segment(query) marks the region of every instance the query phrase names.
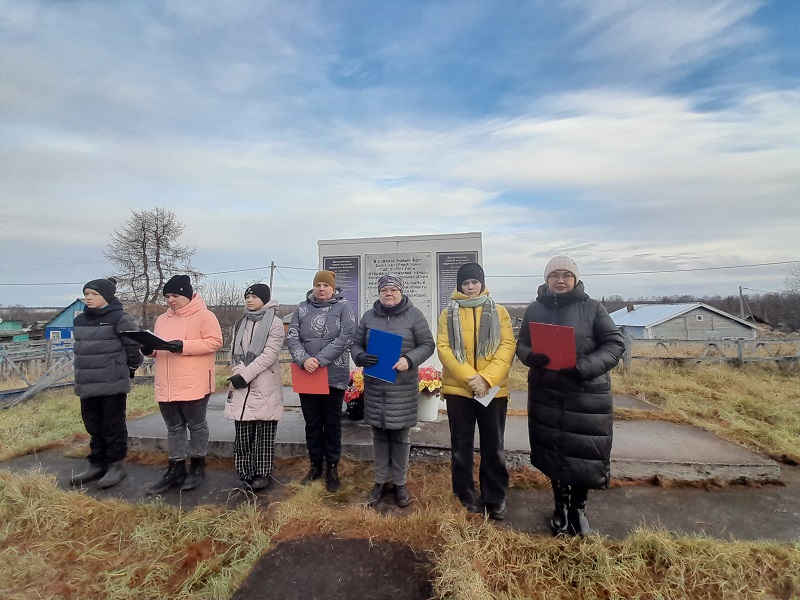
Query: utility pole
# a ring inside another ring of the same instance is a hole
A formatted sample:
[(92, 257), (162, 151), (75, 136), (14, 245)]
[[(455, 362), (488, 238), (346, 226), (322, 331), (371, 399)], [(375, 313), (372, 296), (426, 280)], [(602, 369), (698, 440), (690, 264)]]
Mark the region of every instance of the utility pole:
[(742, 286), (739, 286), (739, 295), (740, 313), (740, 317), (743, 321), (745, 317), (744, 312), (744, 302)]
[[(276, 267), (274, 261), (271, 261), (270, 270), (269, 287), (271, 291), (273, 288), (273, 281), (274, 271)], [(741, 288), (740, 286), (740, 290), (741, 292)]]

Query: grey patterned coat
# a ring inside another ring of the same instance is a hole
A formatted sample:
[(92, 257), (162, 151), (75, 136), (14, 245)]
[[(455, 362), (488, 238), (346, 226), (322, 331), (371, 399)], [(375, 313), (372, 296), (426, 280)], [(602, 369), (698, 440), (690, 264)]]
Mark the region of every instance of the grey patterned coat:
[(417, 424), (418, 386), (418, 368), (435, 351), (435, 341), (423, 313), (405, 296), (394, 310), (387, 311), (378, 300), (361, 318), (351, 350), (353, 358), (366, 350), (371, 329), (378, 329), (403, 336), (401, 355), (408, 359), (411, 367), (406, 371), (397, 373), (395, 384), (370, 377), (364, 377), (364, 421), (373, 427), (394, 430), (412, 427)]
[(287, 343), (293, 362), (301, 366), (308, 358), (316, 357), (321, 366), (328, 366), (329, 387), (344, 389), (348, 388), (350, 367), (348, 353), (356, 327), (355, 317), (350, 303), (341, 296), (341, 289), (337, 288), (335, 295), (330, 301), (320, 302), (314, 299), (313, 290), (308, 292), (307, 299), (299, 304), (292, 317), (287, 334)]
[(131, 316), (124, 312), (121, 302), (114, 297), (109, 304), (99, 309), (87, 309), (74, 319), (74, 363), (75, 369), (74, 384), (75, 394), (81, 398), (88, 398), (129, 393), (131, 388), (130, 371), (139, 367), (143, 359), (139, 351), (139, 345), (132, 340), (121, 336), (122, 331), (138, 330)]
[(532, 464), (550, 478), (566, 484), (595, 489), (607, 488), (610, 480), (610, 458), (613, 430), (613, 406), (609, 371), (616, 366), (624, 351), (624, 342), (621, 334), (604, 307), (585, 293), (583, 283), (579, 281), (572, 291), (557, 295), (549, 292), (545, 284), (539, 288), (537, 300), (528, 306), (521, 325), (516, 354), (526, 364), (531, 348), (529, 322), (569, 326), (575, 329), (576, 365), (581, 378), (576, 382), (557, 371), (533, 367), (528, 373), (528, 419)]

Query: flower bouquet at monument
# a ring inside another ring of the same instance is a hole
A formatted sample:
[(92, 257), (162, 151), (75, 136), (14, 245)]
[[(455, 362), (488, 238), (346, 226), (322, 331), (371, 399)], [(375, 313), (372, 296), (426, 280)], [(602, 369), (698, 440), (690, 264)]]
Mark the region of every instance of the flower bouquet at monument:
[(421, 394), (432, 396), (438, 396), (441, 392), (441, 374), (435, 367), (431, 366), (420, 367), (418, 376), (419, 382), (419, 390)]
[(363, 419), (364, 407), (364, 400), (363, 396), (364, 388), (364, 383), (363, 368), (359, 367), (350, 371), (350, 379), (348, 387), (345, 391), (344, 398), (346, 405), (345, 411), (349, 420), (359, 420)]

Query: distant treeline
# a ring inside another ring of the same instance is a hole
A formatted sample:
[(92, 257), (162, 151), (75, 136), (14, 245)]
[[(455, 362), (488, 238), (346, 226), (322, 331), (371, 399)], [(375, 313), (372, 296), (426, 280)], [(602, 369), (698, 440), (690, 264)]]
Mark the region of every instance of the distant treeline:
[[(787, 292), (780, 294), (765, 294), (757, 296), (745, 296), (741, 305), (739, 296), (709, 296), (698, 297), (687, 295), (665, 296), (624, 300), (621, 296), (604, 297), (599, 299), (610, 313), (633, 304), (656, 304), (701, 302), (736, 316), (741, 316), (740, 306), (743, 306), (745, 319), (752, 320), (759, 324), (765, 324), (775, 330), (788, 333), (800, 331), (800, 294)], [(62, 309), (58, 308), (32, 308), (17, 306), (0, 307), (0, 318), (6, 321), (21, 321), (26, 329), (38, 321), (48, 321), (55, 317)], [(241, 314), (243, 308), (238, 297), (234, 303), (208, 307), (217, 314), (223, 327), (231, 327)], [(526, 305), (515, 303), (505, 303), (512, 318), (522, 318)], [(280, 306), (279, 317), (291, 313), (297, 304), (288, 304)], [(161, 306), (154, 314), (158, 314), (167, 307)]]

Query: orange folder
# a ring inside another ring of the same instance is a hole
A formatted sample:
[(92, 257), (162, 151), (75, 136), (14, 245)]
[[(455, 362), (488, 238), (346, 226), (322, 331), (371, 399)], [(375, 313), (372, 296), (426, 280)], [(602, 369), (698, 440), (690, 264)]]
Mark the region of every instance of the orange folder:
[(576, 349), (574, 327), (561, 326), (531, 322), (529, 325), (530, 329), (531, 347), (533, 352), (547, 355), (551, 361), (543, 368), (553, 370), (558, 370), (564, 368), (572, 368), (576, 366)]
[(313, 394), (329, 394), (329, 390), (327, 366), (319, 367), (314, 373), (310, 373), (303, 368), (291, 362), (292, 388), (296, 393)]

